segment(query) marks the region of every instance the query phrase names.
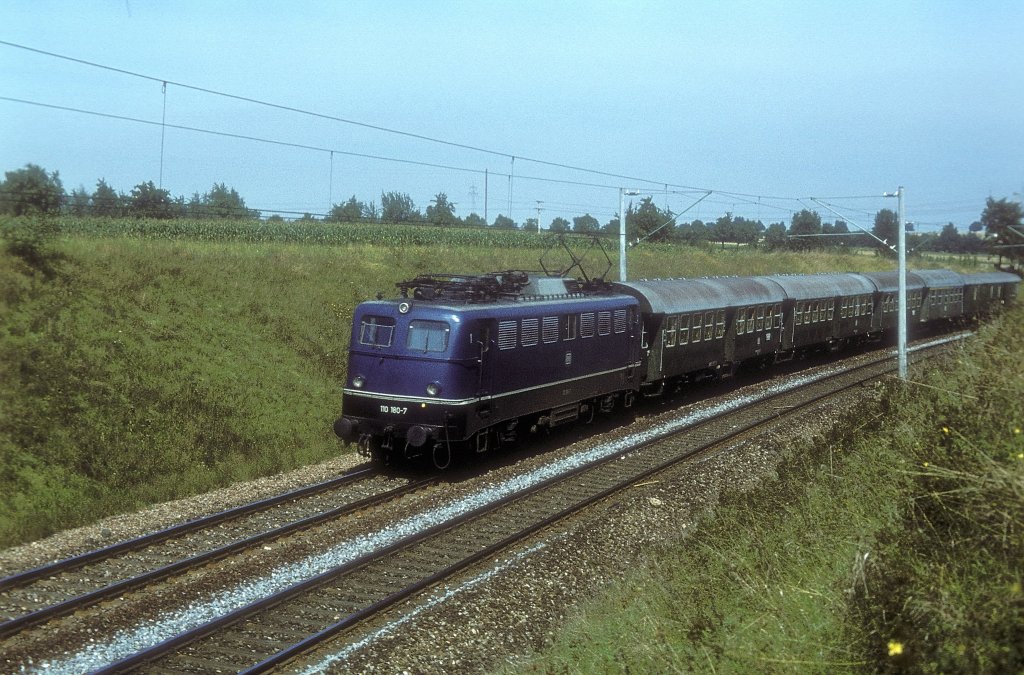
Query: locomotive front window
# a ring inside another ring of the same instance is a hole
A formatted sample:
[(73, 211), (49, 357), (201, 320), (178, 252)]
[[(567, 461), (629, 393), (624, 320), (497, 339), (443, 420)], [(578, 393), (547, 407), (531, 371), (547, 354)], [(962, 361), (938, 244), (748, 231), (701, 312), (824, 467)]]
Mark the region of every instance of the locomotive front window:
[(390, 346), (394, 335), (395, 322), (394, 318), (368, 315), (362, 318), (359, 338), (360, 344), (381, 348)]
[(420, 320), (414, 320), (410, 322), (407, 340), (407, 347), (410, 351), (427, 352), (444, 352), (447, 348), (450, 326), (444, 322)]

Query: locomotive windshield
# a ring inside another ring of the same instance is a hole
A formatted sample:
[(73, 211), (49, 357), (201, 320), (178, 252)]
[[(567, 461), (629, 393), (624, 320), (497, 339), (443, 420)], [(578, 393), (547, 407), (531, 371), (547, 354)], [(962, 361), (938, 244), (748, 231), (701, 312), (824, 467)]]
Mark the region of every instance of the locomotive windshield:
[(448, 339), (450, 329), (448, 324), (444, 322), (421, 320), (414, 320), (410, 322), (407, 340), (407, 349), (411, 351), (426, 352), (443, 352), (447, 349)]
[(388, 317), (367, 315), (362, 318), (359, 343), (364, 345), (382, 348), (391, 346), (395, 328), (395, 319)]

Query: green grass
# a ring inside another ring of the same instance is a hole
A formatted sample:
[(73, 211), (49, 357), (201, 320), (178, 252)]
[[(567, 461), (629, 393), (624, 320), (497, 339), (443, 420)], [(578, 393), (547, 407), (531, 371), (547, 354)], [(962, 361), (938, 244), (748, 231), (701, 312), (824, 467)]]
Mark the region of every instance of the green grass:
[[(394, 283), (423, 272), (482, 272), (515, 268), (534, 269), (551, 240), (520, 232), (495, 233), (421, 227), (280, 224), (260, 230), (254, 223), (220, 223), (60, 219), (35, 238), (30, 221), (0, 219), (0, 233), (7, 241), (0, 257), (0, 546), (23, 542), (103, 516), (318, 461), (343, 451), (330, 430), (338, 410), (352, 312), (356, 304), (379, 293), (394, 294)], [(630, 278), (885, 269), (893, 263), (877, 257), (828, 254), (767, 253), (746, 247), (725, 250), (649, 245), (630, 250)]]
[(688, 536), (665, 534), (673, 541), (650, 555), (647, 565), (579, 611), (550, 649), (517, 666), (518, 671), (581, 673), (604, 672), (1020, 672), (1024, 667), (1024, 383), (1020, 370), (1024, 309), (1013, 310), (942, 364), (912, 371), (913, 384), (884, 386), (879, 401), (865, 404), (840, 421), (831, 437), (789, 446), (777, 478), (751, 493), (732, 494)]

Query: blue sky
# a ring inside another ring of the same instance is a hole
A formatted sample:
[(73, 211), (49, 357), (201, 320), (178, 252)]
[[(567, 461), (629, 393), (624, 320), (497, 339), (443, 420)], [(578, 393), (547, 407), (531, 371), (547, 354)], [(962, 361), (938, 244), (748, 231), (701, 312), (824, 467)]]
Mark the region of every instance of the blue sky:
[[(444, 190), (463, 216), (474, 210), (487, 218), (509, 212), (520, 223), (540, 212), (541, 223), (589, 212), (605, 223), (617, 209), (618, 187), (637, 188), (678, 213), (703, 194), (674, 185), (715, 191), (681, 219), (713, 219), (727, 211), (773, 223), (806, 206), (830, 221), (836, 216), (806, 197), (864, 197), (906, 186), (908, 219), (929, 230), (951, 221), (963, 228), (978, 218), (987, 197), (1019, 199), (1024, 189), (1024, 51), (1024, 3), (1020, 2), (509, 2), (182, 2), (6, 0), (0, 7), (0, 40), (170, 81), (494, 151), (473, 151), (216, 96), (170, 84), (166, 96), (166, 123), (325, 148), (315, 151), (214, 136), (168, 127), (163, 134), (162, 185), (175, 196), (207, 191), (216, 180), (238, 189), (250, 207), (319, 213), (352, 195), (375, 202), (386, 189), (409, 193), (421, 209)], [(142, 181), (161, 182), (161, 128), (0, 100), (0, 171), (32, 162), (59, 172), (67, 189), (92, 188), (100, 177), (124, 193)], [(165, 111), (161, 84), (0, 44), (0, 96), (159, 122)], [(848, 220), (870, 226), (875, 210), (895, 207), (895, 201), (880, 198), (829, 200)], [(627, 178), (559, 169), (530, 159), (582, 167)], [(392, 157), (407, 163), (360, 158), (345, 153)]]

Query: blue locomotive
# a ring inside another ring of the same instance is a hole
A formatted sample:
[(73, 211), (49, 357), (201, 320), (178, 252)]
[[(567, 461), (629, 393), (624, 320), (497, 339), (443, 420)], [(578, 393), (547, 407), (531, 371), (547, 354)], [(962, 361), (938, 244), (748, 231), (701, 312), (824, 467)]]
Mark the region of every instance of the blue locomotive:
[[(889, 272), (643, 280), (628, 282), (587, 281), (516, 271), (480, 275), (424, 275), (398, 285), (400, 298), (360, 303), (354, 314), (342, 415), (334, 424), (335, 433), (346, 442), (356, 442), (361, 454), (381, 460), (426, 456), (440, 469), (448, 466), (456, 452), (486, 452), (537, 429), (554, 427), (632, 404), (638, 395), (653, 396), (695, 380), (732, 374), (743, 363), (766, 365), (801, 354), (876, 339), (896, 328), (897, 275)], [(1020, 278), (1005, 271), (963, 275), (945, 270), (928, 270), (907, 273), (909, 326), (982, 317), (1015, 299)]]

